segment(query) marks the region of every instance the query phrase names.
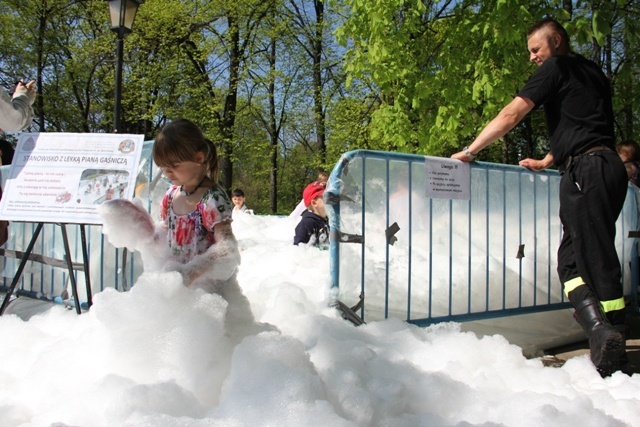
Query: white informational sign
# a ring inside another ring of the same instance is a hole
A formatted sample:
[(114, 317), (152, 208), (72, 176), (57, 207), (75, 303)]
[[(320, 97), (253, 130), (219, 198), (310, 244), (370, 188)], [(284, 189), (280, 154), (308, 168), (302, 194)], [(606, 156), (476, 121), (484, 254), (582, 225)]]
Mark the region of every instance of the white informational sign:
[(425, 160), (427, 198), (453, 199), (469, 200), (470, 196), (470, 164), (459, 160), (444, 158), (427, 156)]
[(138, 167), (145, 135), (86, 133), (23, 133), (19, 137), (0, 205), (0, 219), (15, 221), (33, 222), (89, 224), (101, 224), (102, 220), (98, 213), (99, 205), (109, 199), (133, 199)]

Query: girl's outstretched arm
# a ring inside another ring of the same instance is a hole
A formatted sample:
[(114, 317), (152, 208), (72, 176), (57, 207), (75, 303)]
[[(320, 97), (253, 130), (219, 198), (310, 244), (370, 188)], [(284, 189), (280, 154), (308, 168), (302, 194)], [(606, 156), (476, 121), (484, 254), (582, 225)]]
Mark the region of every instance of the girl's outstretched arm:
[(152, 218), (143, 206), (139, 198), (132, 201), (121, 199), (114, 199), (102, 204), (99, 212), (103, 220), (103, 233), (114, 247), (126, 247), (131, 250), (140, 252), (145, 269), (151, 271), (160, 270), (165, 266), (169, 256), (168, 246), (166, 242), (166, 230), (163, 223), (155, 224)]

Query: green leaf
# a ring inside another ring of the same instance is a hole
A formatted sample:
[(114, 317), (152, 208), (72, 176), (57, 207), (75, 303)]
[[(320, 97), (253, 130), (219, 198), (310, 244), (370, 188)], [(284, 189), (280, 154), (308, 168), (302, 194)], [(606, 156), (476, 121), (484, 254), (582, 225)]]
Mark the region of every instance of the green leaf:
[(606, 42), (606, 38), (611, 32), (611, 28), (609, 23), (607, 14), (603, 13), (597, 10), (593, 13), (592, 22), (593, 30), (593, 34), (597, 41), (600, 46), (604, 46)]

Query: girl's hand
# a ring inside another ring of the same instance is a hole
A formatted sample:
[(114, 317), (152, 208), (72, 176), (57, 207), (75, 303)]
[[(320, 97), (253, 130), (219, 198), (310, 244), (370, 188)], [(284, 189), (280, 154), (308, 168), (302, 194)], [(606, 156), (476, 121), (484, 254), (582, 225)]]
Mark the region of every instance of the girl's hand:
[(102, 204), (100, 208), (99, 213), (103, 220), (103, 234), (105, 234), (112, 245), (116, 247), (126, 247), (132, 250), (138, 250), (144, 245), (150, 243), (155, 238), (155, 225), (149, 213), (141, 206), (128, 200), (120, 199), (108, 201)]
[(200, 278), (219, 282), (227, 280), (233, 276), (241, 262), (240, 253), (237, 242), (233, 234), (230, 222), (222, 222), (214, 226), (214, 232), (216, 243), (209, 247), (207, 251), (195, 257), (183, 267), (182, 272), (185, 282), (187, 285)]

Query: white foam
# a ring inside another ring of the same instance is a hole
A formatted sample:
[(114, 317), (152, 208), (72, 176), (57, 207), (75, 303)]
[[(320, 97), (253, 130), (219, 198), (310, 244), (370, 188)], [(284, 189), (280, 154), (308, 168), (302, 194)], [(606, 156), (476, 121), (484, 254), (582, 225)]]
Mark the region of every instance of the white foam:
[(0, 317), (0, 426), (212, 426), (373, 426), (380, 425), (487, 426), (633, 426), (640, 420), (640, 375), (629, 377), (619, 373), (602, 380), (586, 356), (572, 359), (561, 368), (544, 368), (539, 360), (527, 360), (520, 349), (499, 335), (480, 338), (450, 322), (422, 329), (397, 320), (376, 321), (356, 328), (326, 306), (329, 283), (329, 252), (292, 245), (293, 229), (287, 218), (245, 215), (236, 217), (233, 225), (243, 259), (237, 277), (257, 321), (270, 323), (274, 328), (257, 328), (237, 344), (226, 334), (224, 320), (228, 303), (219, 296), (183, 287), (177, 273), (144, 274), (129, 292), (104, 291), (96, 296), (90, 312), (79, 316), (58, 306), (25, 322), (11, 314)]

